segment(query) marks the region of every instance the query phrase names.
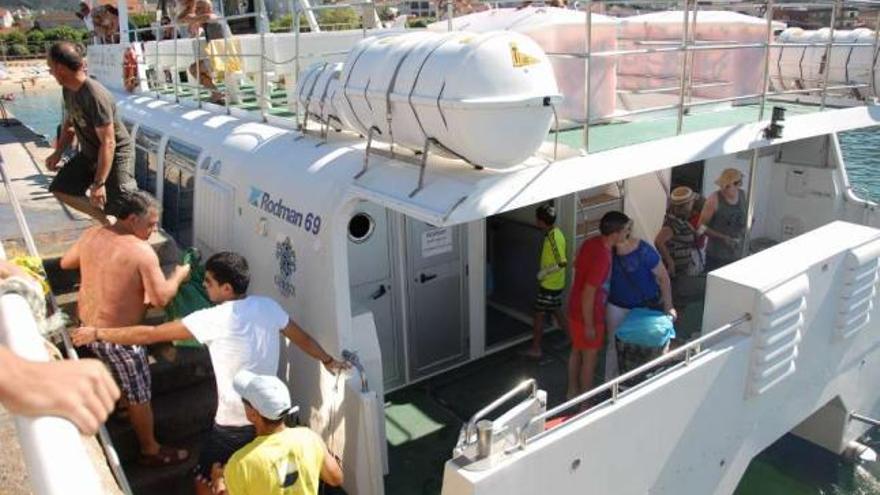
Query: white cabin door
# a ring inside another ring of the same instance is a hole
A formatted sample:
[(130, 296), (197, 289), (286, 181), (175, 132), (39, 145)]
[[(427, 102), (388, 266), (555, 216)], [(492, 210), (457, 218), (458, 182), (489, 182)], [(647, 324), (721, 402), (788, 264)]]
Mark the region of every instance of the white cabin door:
[(365, 309), (372, 313), (382, 356), (383, 383), (386, 390), (403, 384), (405, 380), (402, 336), (395, 316), (395, 304), (394, 295), (398, 293), (392, 290), (391, 259), (388, 222), (388, 214), (385, 208), (363, 201), (354, 210), (349, 220), (348, 229), (348, 252), (350, 281), (353, 313)]
[(464, 316), (464, 287), (462, 253), (462, 230), (458, 227), (436, 228), (422, 222), (407, 219), (405, 224), (407, 248), (406, 252), (409, 313), (407, 338), (410, 378), (418, 378), (447, 367), (466, 358), (468, 354), (467, 333)]

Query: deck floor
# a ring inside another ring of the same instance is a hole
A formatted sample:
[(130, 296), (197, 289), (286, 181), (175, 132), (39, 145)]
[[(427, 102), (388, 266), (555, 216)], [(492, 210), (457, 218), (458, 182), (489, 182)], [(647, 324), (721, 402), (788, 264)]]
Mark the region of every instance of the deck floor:
[[(590, 152), (594, 153), (669, 137), (676, 136), (677, 116), (666, 113), (657, 118), (642, 117), (638, 120), (613, 122), (608, 124), (594, 125), (590, 126)], [(690, 114), (683, 117), (682, 133), (733, 126), (757, 122), (760, 108), (757, 104), (744, 105), (695, 110)], [(789, 116), (813, 113), (820, 111), (819, 106), (787, 102), (767, 102), (763, 119), (769, 119), (773, 105), (784, 107)], [(559, 132), (559, 142), (574, 148), (583, 148), (583, 128), (577, 128)], [(554, 139), (552, 133), (548, 140)]]

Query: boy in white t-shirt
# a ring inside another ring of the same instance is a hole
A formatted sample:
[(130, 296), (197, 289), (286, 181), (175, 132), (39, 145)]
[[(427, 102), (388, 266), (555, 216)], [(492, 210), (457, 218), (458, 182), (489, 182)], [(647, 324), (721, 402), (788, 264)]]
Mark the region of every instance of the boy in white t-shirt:
[(334, 359), (307, 333), (293, 321), (278, 303), (267, 297), (246, 295), (249, 282), (249, 271), (246, 259), (236, 253), (225, 252), (216, 254), (207, 260), (204, 286), (210, 299), (216, 306), (195, 312), (184, 318), (156, 326), (136, 326), (121, 328), (105, 328), (83, 327), (74, 331), (72, 336), (76, 346), (97, 341), (134, 345), (195, 338), (208, 347), (215, 374), (218, 396), (218, 406), (213, 427), (202, 446), (199, 462), (195, 469), (196, 494), (210, 493), (210, 480), (211, 468), (214, 463), (224, 464), (233, 453), (251, 441), (255, 435), (254, 428), (247, 419), (241, 398), (233, 388), (233, 377), (240, 370), (248, 370), (257, 374), (275, 375), (278, 369), (280, 338), (282, 333), (309, 355), (320, 361), (330, 371), (334, 373), (348, 366)]

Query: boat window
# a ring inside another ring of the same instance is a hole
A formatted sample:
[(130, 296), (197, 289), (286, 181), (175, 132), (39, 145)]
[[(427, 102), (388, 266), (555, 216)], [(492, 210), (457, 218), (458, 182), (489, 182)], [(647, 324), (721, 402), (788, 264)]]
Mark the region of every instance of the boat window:
[(375, 223), (372, 217), (366, 213), (362, 212), (359, 212), (350, 219), (348, 226), (348, 235), (350, 240), (355, 243), (362, 243), (368, 240), (372, 234), (375, 226)]
[(157, 193), (157, 182), (159, 150), (159, 145), (162, 138), (161, 133), (144, 126), (140, 126), (135, 136), (135, 178), (139, 188), (148, 192), (155, 196)]
[(168, 142), (165, 153), (162, 203), (163, 207), (162, 220), (162, 227), (183, 247), (191, 247), (193, 240), (193, 218), (195, 170), (200, 149), (191, 145), (173, 139)]

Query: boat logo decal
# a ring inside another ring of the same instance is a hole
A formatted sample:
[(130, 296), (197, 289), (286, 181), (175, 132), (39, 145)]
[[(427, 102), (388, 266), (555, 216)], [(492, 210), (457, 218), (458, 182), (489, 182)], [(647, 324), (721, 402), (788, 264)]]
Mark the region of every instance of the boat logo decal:
[(293, 276), (296, 271), (296, 253), (289, 237), (285, 237), (282, 241), (276, 242), (275, 251), (275, 257), (278, 262), (278, 272), (274, 278), (275, 284), (281, 294), (286, 297), (290, 297), (295, 295), (295, 285), (293, 282)]
[(514, 68), (525, 67), (535, 65), (541, 62), (539, 58), (520, 51), (516, 43), (512, 42), (510, 44), (510, 49), (513, 66)]
[(283, 198), (273, 199), (271, 194), (251, 185), (248, 203), (252, 206), (277, 218), (291, 225), (298, 227), (311, 234), (316, 235), (320, 232), (322, 221), (321, 216), (310, 212), (305, 212), (287, 204), (285, 204)]

